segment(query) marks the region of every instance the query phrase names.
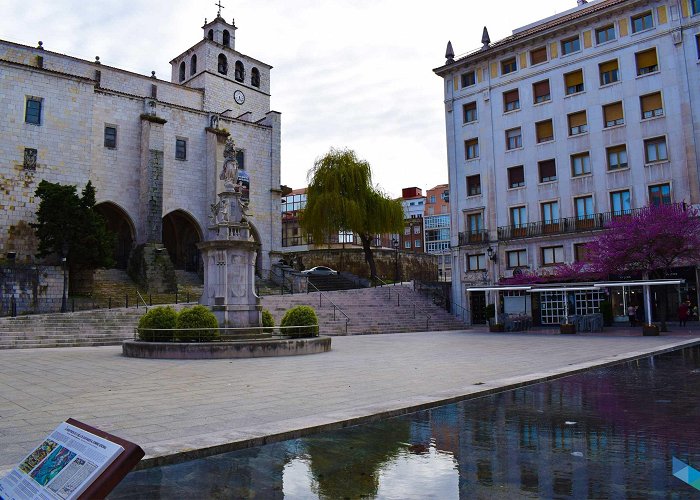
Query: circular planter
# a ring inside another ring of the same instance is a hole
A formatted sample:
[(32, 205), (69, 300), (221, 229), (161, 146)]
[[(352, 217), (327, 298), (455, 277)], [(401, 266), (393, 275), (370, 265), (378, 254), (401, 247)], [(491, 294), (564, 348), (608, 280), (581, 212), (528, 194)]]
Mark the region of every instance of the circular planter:
[(643, 336), (659, 336), (659, 330), (660, 332), (658, 325), (652, 324), (653, 325), (644, 324), (643, 327)]
[(490, 324), (489, 327), (489, 332), (504, 332), (505, 330), (505, 325), (500, 323), (495, 323), (497, 324)]
[(196, 343), (174, 342), (150, 342), (134, 340), (123, 341), (123, 356), (150, 359), (224, 359), (286, 356), (323, 353), (331, 351), (331, 337), (314, 337), (312, 338), (239, 341), (233, 342), (206, 342)]
[(576, 329), (575, 324), (571, 324), (565, 323), (567, 324), (560, 324), (560, 334), (574, 334), (576, 333)]

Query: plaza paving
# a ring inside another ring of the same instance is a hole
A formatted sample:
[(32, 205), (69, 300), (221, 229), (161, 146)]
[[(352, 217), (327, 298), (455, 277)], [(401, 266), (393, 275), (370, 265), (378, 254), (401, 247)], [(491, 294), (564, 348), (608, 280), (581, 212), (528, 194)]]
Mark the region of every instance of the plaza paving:
[(205, 449), (220, 451), (303, 434), (315, 428), (330, 428), (378, 414), (391, 414), (476, 393), (519, 384), (700, 341), (700, 330), (680, 332), (673, 336), (651, 337), (629, 336), (633, 331), (619, 330), (613, 334), (563, 336), (531, 332), (516, 334), (491, 334), (479, 330), (334, 337), (331, 353), (307, 356), (229, 360), (146, 360), (121, 357), (121, 347), (52, 348), (0, 351), (0, 474), (13, 466), (60, 422), (72, 417), (140, 444), (146, 452), (145, 466), (198, 456)]

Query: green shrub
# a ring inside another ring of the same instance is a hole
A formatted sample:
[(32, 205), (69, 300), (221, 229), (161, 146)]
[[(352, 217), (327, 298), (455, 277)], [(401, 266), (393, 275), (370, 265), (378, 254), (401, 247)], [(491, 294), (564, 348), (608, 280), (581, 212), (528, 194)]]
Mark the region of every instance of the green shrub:
[(283, 335), (287, 335), (294, 338), (311, 337), (319, 335), (318, 319), (314, 310), (309, 306), (295, 306), (287, 311), (282, 319), (281, 324), (282, 327), (298, 326), (300, 328), (284, 328), (282, 331)]
[(484, 313), (487, 319), (487, 320), (495, 317), (495, 304), (488, 304), (484, 309)]
[[(138, 336), (140, 340), (147, 341), (166, 342), (173, 341), (174, 337), (177, 318), (177, 313), (171, 306), (166, 307), (161, 306), (149, 309), (140, 319), (138, 325)], [(169, 329), (164, 331), (156, 329)]]
[(218, 322), (215, 315), (207, 308), (201, 305), (197, 305), (193, 307), (183, 309), (179, 314), (177, 318), (177, 336), (179, 340), (187, 342), (210, 341), (218, 340), (221, 337), (218, 329)]
[(267, 309), (263, 309), (262, 312), (262, 326), (267, 328), (274, 327), (275, 323), (274, 319), (272, 315)]

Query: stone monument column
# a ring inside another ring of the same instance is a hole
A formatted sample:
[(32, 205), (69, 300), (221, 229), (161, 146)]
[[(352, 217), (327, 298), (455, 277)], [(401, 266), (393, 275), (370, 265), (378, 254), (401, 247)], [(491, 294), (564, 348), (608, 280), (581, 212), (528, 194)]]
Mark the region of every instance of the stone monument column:
[(221, 327), (246, 328), (258, 327), (262, 325), (260, 300), (255, 293), (255, 258), (259, 244), (250, 239), (250, 229), (241, 201), (241, 185), (238, 179), (238, 169), (235, 157), (235, 144), (229, 138), (224, 149), (224, 165), (219, 179), (224, 181), (224, 190), (218, 194), (219, 201), (211, 205), (210, 223), (206, 240), (197, 245), (203, 257), (204, 271), (204, 292), (200, 301), (204, 305), (210, 307), (216, 316)]

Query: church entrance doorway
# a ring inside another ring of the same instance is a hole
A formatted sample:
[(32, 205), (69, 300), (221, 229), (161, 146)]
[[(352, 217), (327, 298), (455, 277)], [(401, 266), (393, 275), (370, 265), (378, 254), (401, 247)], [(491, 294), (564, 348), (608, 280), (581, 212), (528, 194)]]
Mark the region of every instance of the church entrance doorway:
[(189, 214), (181, 210), (176, 210), (166, 215), (163, 219), (163, 232), (162, 237), (163, 243), (168, 252), (175, 269), (191, 272), (199, 272), (201, 268), (201, 260), (199, 251), (196, 246), (202, 239), (198, 224)]
[(109, 231), (115, 234), (115, 243), (113, 255), (115, 262), (114, 267), (118, 269), (126, 269), (131, 250), (133, 246), (135, 231), (130, 217), (121, 207), (111, 202), (104, 202), (95, 205), (95, 209), (105, 220), (107, 228)]

